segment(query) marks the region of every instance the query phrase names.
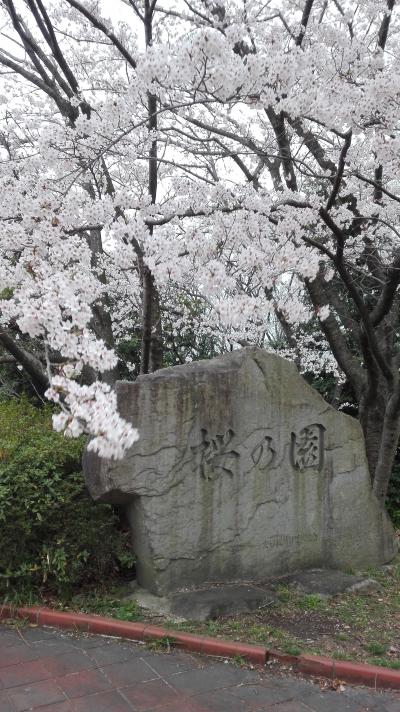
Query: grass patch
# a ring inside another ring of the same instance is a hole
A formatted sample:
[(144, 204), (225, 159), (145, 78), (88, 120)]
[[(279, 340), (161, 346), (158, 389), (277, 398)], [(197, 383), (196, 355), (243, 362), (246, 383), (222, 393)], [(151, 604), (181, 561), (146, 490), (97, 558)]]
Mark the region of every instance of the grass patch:
[(335, 639), (342, 642), (347, 641), (351, 638), (350, 637), (349, 635), (345, 633), (340, 632), (335, 634)]
[(315, 594), (309, 594), (305, 595), (297, 601), (298, 605), (301, 610), (324, 610), (326, 607), (326, 602), (319, 596)]
[(387, 645), (375, 642), (374, 642), (367, 644), (366, 649), (369, 653), (373, 655), (380, 656), (385, 654), (387, 650)]
[(400, 670), (400, 660), (394, 660), (390, 658), (384, 657), (376, 657), (368, 659), (368, 662), (375, 665), (389, 668), (397, 670)]
[(300, 647), (296, 645), (287, 643), (283, 643), (281, 647), (283, 651), (284, 652), (290, 655), (296, 656), (301, 654), (302, 651)]
[(95, 592), (92, 594), (81, 594), (74, 597), (68, 604), (68, 608), (77, 611), (87, 613), (94, 613), (99, 615), (133, 622), (143, 620), (142, 612), (136, 601), (130, 600), (125, 601), (118, 597), (116, 591), (108, 593)]
[(232, 663), (237, 667), (244, 668), (247, 664), (246, 660), (241, 656), (239, 655), (235, 655), (231, 660)]
[(175, 645), (176, 641), (174, 637), (169, 636), (165, 636), (159, 639), (149, 640), (146, 644), (149, 649), (153, 651), (160, 652), (170, 652), (172, 647)]
[(353, 661), (356, 659), (354, 655), (352, 655), (349, 653), (344, 653), (340, 651), (333, 651), (331, 657), (338, 660)]

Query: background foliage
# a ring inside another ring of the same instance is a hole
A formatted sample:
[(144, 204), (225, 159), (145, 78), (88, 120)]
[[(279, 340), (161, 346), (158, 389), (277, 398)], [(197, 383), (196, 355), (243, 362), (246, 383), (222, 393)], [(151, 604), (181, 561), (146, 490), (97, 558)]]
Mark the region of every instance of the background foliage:
[(80, 464), (83, 440), (70, 440), (52, 430), (50, 407), (37, 408), (25, 398), (0, 401), (0, 594), (12, 596), (16, 592), (46, 592), (66, 597), (87, 584), (95, 585), (127, 571), (134, 564), (127, 535), (121, 531), (118, 517), (109, 505), (94, 503), (86, 492)]
[(396, 529), (400, 530), (400, 452), (398, 448), (395, 464), (393, 468), (392, 476), (389, 484), (387, 502), (387, 508)]

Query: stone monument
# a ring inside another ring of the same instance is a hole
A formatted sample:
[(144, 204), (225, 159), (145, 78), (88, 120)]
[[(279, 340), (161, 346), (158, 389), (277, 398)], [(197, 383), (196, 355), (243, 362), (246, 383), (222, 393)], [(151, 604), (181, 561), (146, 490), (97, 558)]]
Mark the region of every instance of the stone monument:
[(139, 584), (157, 596), (203, 583), (258, 581), (312, 567), (356, 569), (388, 562), (396, 553), (394, 533), (385, 511), (372, 493), (361, 427), (356, 420), (335, 410), (305, 382), (292, 363), (257, 348), (246, 348), (209, 360), (161, 370), (131, 382), (118, 382), (117, 391), (121, 415), (137, 427), (141, 436), (121, 462), (106, 461), (87, 451), (83, 460), (87, 486), (95, 499), (124, 505), (131, 524)]

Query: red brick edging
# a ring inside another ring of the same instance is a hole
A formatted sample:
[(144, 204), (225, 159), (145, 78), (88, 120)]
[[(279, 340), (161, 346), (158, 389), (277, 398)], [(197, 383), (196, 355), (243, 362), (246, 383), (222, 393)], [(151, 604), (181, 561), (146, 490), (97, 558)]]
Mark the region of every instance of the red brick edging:
[(400, 671), (372, 665), (335, 660), (331, 658), (305, 654), (291, 655), (259, 646), (176, 631), (161, 627), (125, 621), (94, 615), (70, 612), (61, 612), (47, 608), (33, 607), (15, 607), (4, 603), (0, 608), (0, 619), (23, 619), (35, 624), (124, 638), (142, 642), (169, 639), (171, 644), (182, 649), (207, 655), (227, 657), (240, 657), (250, 662), (262, 665), (274, 660), (291, 666), (295, 671), (305, 674), (357, 683), (377, 688), (400, 689)]

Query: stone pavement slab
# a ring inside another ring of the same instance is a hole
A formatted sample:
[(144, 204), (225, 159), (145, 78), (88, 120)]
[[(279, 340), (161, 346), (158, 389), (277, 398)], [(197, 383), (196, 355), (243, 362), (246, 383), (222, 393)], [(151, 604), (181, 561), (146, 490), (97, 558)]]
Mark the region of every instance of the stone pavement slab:
[(230, 663), (172, 650), (168, 653), (154, 651), (141, 644), (97, 636), (90, 636), (34, 627), (11, 628), (0, 624), (0, 712), (153, 712), (400, 712), (400, 693), (372, 691), (365, 688), (346, 686), (343, 692), (324, 690), (311, 681), (265, 669), (240, 668)]

